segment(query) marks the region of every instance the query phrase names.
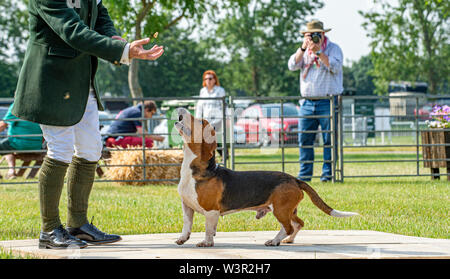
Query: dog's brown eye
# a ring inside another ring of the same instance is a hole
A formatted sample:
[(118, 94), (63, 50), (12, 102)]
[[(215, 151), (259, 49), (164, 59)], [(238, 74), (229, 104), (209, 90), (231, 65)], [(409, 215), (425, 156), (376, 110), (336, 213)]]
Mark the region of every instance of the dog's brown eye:
[(179, 121), (182, 121), (183, 117), (182, 115), (179, 115)]

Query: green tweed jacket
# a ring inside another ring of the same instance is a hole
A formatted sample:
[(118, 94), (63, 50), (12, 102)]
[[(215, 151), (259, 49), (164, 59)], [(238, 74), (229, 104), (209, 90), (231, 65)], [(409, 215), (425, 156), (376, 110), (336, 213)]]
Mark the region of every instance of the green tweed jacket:
[(12, 114), (23, 119), (41, 124), (59, 126), (72, 126), (80, 121), (84, 113), (88, 98), (90, 84), (92, 83), (97, 97), (99, 110), (104, 110), (100, 102), (95, 79), (98, 63), (98, 57), (118, 65), (127, 42), (111, 39), (111, 36), (118, 35), (106, 9), (99, 0), (29, 0), (29, 23), (30, 37), (23, 65), (20, 72)]

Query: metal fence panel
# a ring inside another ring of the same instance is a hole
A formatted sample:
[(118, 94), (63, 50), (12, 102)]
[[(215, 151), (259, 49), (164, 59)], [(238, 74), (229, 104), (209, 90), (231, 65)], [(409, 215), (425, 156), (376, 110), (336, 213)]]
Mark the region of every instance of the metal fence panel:
[[(205, 98), (189, 97), (127, 98), (103, 98), (102, 101), (115, 102), (132, 102), (150, 100), (161, 102), (173, 100), (195, 102), (201, 99), (212, 100), (220, 99), (222, 106), (221, 111), (217, 111), (217, 118), (222, 119), (222, 132), (217, 140), (222, 143), (220, 147), (224, 155), (219, 163), (234, 170), (258, 168), (265, 165), (272, 167), (278, 166), (285, 172), (289, 164), (312, 163), (331, 163), (332, 167), (331, 181), (340, 182), (350, 178), (359, 178), (421, 176), (439, 177), (439, 168), (429, 169), (421, 166), (427, 162), (447, 162), (447, 172), (440, 175), (446, 175), (450, 178), (450, 159), (425, 158), (422, 149), (429, 147), (443, 147), (450, 150), (450, 143), (422, 143), (422, 133), (435, 130), (427, 128), (425, 120), (430, 119), (429, 111), (432, 103), (450, 104), (450, 95), (416, 96), (340, 96), (335, 104), (332, 96), (317, 98), (330, 100), (330, 116), (301, 116), (292, 114), (292, 109), (303, 97), (298, 96), (274, 97), (243, 97)], [(164, 181), (176, 183), (179, 178), (163, 179), (148, 179), (146, 170), (151, 167), (159, 166), (163, 167), (180, 166), (180, 164), (162, 164), (146, 162), (147, 147), (143, 146), (134, 150), (142, 153), (142, 162), (133, 165), (105, 163), (105, 159), (99, 162), (99, 168), (142, 168), (144, 178), (136, 180), (108, 180), (100, 177), (96, 182), (139, 182), (156, 184)], [(298, 138), (299, 134), (316, 134), (316, 140), (312, 146), (302, 146), (302, 148), (331, 148), (331, 160), (316, 159), (311, 161), (292, 160), (292, 150), (299, 150)], [(331, 120), (330, 130), (299, 131), (298, 122), (300, 118), (320, 119), (327, 118)], [(259, 150), (261, 155), (271, 152), (265, 160), (244, 161), (236, 157), (236, 152), (244, 151)], [(249, 108), (253, 104), (266, 105), (271, 108), (266, 116), (253, 114), (243, 115), (243, 110)], [(167, 126), (167, 132), (135, 134), (110, 134), (114, 136), (141, 136), (144, 143), (147, 135), (162, 135), (168, 137), (174, 132)], [(159, 122), (168, 121), (174, 115), (163, 114), (154, 118), (148, 126), (155, 127)], [(382, 173), (376, 173), (370, 167), (374, 164), (385, 164), (393, 167)], [(0, 155), (13, 152), (18, 154), (25, 153), (45, 153), (46, 149), (21, 151), (17, 150), (0, 151)], [(155, 146), (150, 150), (180, 150), (179, 146), (172, 145)], [(324, 132), (332, 135), (330, 145), (324, 145), (320, 136)], [(3, 180), (1, 184), (36, 183), (36, 180), (24, 181), (9, 181)], [(36, 169), (41, 165), (30, 166), (25, 165), (15, 168), (19, 170)], [(126, 121), (148, 121), (144, 114), (139, 118), (122, 119)], [(105, 148), (104, 152), (122, 152), (128, 149)], [(250, 122), (254, 123), (254, 129), (241, 128)], [(408, 167), (408, 171), (402, 172), (395, 169), (404, 165)], [(360, 100), (364, 100), (364, 109), (356, 109)], [(112, 122), (115, 118), (103, 118), (102, 122)], [(357, 171), (350, 166), (358, 164)], [(261, 128), (270, 124), (272, 129)], [(2, 164), (0, 170), (9, 169)], [(440, 129), (449, 133), (450, 129)], [(37, 135), (20, 135), (24, 137)], [(312, 178), (320, 178), (313, 174)]]

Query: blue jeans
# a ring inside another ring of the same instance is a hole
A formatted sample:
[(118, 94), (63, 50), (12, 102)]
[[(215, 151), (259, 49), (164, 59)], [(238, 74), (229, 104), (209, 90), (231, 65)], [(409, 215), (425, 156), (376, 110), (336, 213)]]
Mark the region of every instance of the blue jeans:
[[(300, 108), (299, 116), (330, 116), (330, 100), (325, 99), (319, 100), (308, 100), (308, 98)], [(303, 146), (312, 146), (316, 137), (316, 133), (299, 133), (299, 157), (300, 161), (314, 161), (314, 148), (303, 148)], [(299, 118), (299, 131), (311, 131), (318, 130), (319, 124), (322, 130), (331, 130), (331, 118)], [(298, 176), (299, 179), (305, 181), (310, 181), (313, 174), (313, 163), (306, 163), (300, 162), (300, 170)], [(331, 180), (332, 172), (331, 163), (324, 161), (322, 171), (321, 180)], [(322, 133), (323, 141), (323, 145), (331, 145), (331, 133)], [(323, 160), (327, 161), (331, 160), (331, 148), (328, 147), (323, 150)]]

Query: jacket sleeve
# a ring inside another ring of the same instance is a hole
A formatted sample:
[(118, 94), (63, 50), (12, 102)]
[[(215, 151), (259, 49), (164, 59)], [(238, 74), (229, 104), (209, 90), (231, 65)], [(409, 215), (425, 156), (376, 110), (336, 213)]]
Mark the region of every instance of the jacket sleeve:
[(39, 15), (58, 36), (71, 47), (85, 53), (102, 58), (115, 64), (119, 62), (123, 53), (125, 46), (128, 43), (118, 40), (114, 40), (109, 37), (102, 35), (95, 31), (90, 29), (84, 23), (76, 12), (71, 8), (69, 8), (64, 0), (35, 0), (36, 5), (36, 9)]
[(98, 14), (96, 24), (94, 30), (103, 35), (110, 37), (119, 35), (117, 32), (111, 19), (106, 8), (103, 5), (101, 1), (98, 5)]

